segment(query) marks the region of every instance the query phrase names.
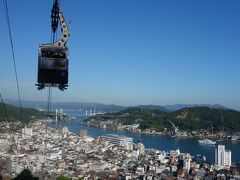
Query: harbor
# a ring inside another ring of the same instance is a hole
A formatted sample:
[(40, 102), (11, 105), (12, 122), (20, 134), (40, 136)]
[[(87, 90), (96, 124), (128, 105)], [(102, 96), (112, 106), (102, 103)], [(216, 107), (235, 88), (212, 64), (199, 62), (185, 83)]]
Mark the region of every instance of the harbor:
[[(204, 155), (208, 163), (214, 164), (215, 160), (214, 154), (215, 150), (215, 145), (202, 144), (198, 142), (198, 139), (194, 138), (184, 138), (167, 136), (163, 135), (149, 134), (142, 134), (130, 132), (122, 131), (117, 131), (98, 128), (85, 126), (80, 122), (85, 118), (85, 114), (81, 114), (77, 111), (69, 111), (71, 112), (66, 111), (66, 113), (70, 115), (75, 117), (76, 119), (72, 121), (60, 121), (56, 124), (50, 125), (56, 128), (66, 126), (70, 131), (74, 132), (78, 132), (81, 130), (87, 130), (90, 135), (94, 137), (100, 136), (106, 134), (115, 134), (127, 136), (132, 137), (134, 142), (136, 142), (139, 140), (145, 144), (146, 148), (150, 148), (163, 150), (168, 151), (179, 148), (182, 152), (186, 152), (190, 153), (195, 156), (199, 154)], [(221, 141), (220, 143), (218, 140), (216, 144), (222, 144), (226, 146), (226, 148), (232, 150), (232, 162), (236, 163), (240, 161), (240, 153), (239, 155), (240, 143), (234, 143), (231, 141)]]

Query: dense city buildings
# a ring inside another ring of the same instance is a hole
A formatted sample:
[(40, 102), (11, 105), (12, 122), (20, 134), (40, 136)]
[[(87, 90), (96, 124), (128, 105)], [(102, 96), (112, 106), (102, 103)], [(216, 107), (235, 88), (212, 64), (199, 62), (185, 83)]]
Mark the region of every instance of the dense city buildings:
[[(179, 149), (168, 152), (155, 149), (147, 149), (143, 143), (139, 141), (135, 144), (132, 138), (124, 136), (109, 134), (94, 138), (88, 135), (87, 130), (82, 130), (76, 134), (69, 131), (67, 127), (62, 127), (59, 129), (52, 128), (43, 120), (31, 123), (18, 132), (4, 133), (0, 133), (0, 144), (1, 174), (5, 177), (15, 177), (25, 169), (29, 169), (33, 174), (41, 179), (46, 179), (46, 177), (50, 177), (55, 180), (61, 173), (70, 178), (75, 179), (82, 178), (86, 180), (95, 179), (147, 179), (151, 180), (156, 179), (203, 179), (220, 176), (219, 170), (222, 169), (228, 173), (224, 177), (233, 176), (235, 179), (240, 178), (235, 166), (231, 166), (230, 159), (231, 154), (222, 146), (218, 146), (217, 151), (220, 158), (224, 154), (224, 166), (221, 167), (208, 164), (205, 160), (198, 157), (194, 157), (190, 154), (181, 152)], [(222, 163), (222, 159), (219, 159), (219, 163)]]

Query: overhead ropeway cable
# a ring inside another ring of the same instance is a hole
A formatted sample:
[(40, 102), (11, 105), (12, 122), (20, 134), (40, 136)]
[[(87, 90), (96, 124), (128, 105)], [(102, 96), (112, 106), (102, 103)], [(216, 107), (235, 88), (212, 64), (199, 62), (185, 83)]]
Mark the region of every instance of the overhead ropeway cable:
[(15, 54), (13, 42), (12, 34), (11, 30), (10, 21), (9, 15), (8, 8), (7, 0), (3, 0), (4, 10), (6, 17), (7, 26), (8, 30), (10, 43), (11, 49), (12, 58), (14, 69), (16, 85), (17, 87), (18, 99), (20, 110), (20, 112), (21, 116), (20, 116), (23, 123), (24, 118), (24, 114), (23, 113), (21, 99), (19, 83), (17, 71), (15, 56)]

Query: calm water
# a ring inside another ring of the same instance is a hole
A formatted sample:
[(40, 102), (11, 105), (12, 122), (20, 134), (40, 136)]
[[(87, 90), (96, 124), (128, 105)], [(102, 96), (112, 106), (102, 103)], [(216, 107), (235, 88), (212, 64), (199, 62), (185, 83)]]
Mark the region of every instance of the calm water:
[[(175, 149), (179, 148), (181, 152), (187, 152), (194, 156), (198, 154), (200, 154), (206, 156), (208, 162), (213, 164), (214, 163), (215, 155), (215, 146), (209, 145), (203, 145), (199, 144), (197, 139), (192, 139), (174, 138), (166, 136), (152, 135), (144, 135), (127, 132), (123, 132), (107, 130), (83, 126), (80, 122), (83, 118), (83, 117), (80, 112), (76, 111), (67, 111), (67, 113), (71, 115), (76, 117), (76, 120), (72, 121), (60, 121), (56, 124), (53, 126), (58, 127), (60, 127), (67, 126), (71, 132), (78, 132), (81, 130), (88, 130), (88, 134), (94, 137), (100, 136), (104, 134), (116, 134), (128, 136), (133, 138), (135, 143), (138, 139), (139, 140), (144, 144), (146, 148), (151, 148), (168, 151), (173, 150), (177, 150)], [(222, 142), (220, 143), (225, 145), (227, 149), (232, 151), (232, 162), (240, 162), (240, 144), (238, 143), (234, 144), (229, 142)]]

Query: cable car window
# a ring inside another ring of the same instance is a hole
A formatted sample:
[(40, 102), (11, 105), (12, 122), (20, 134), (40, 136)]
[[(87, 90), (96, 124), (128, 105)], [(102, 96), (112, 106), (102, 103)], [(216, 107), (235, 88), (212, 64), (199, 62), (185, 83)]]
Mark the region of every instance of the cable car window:
[(41, 60), (41, 64), (40, 65), (42, 68), (51, 69), (66, 68), (67, 64), (66, 65), (66, 60), (56, 59), (50, 59), (44, 58)]
[(42, 54), (43, 59), (44, 57), (47, 58), (53, 58), (66, 59), (66, 52), (64, 52), (58, 51), (60, 52), (56, 51), (57, 52), (49, 51), (44, 51), (43, 49)]

